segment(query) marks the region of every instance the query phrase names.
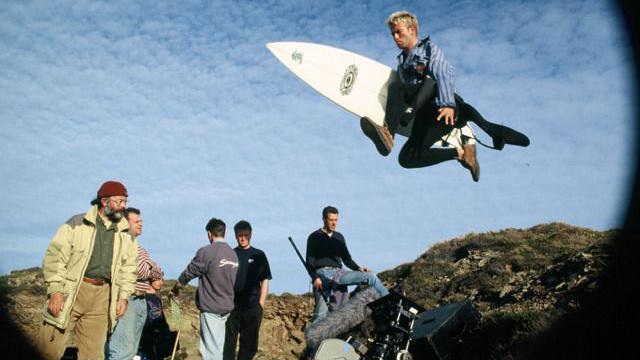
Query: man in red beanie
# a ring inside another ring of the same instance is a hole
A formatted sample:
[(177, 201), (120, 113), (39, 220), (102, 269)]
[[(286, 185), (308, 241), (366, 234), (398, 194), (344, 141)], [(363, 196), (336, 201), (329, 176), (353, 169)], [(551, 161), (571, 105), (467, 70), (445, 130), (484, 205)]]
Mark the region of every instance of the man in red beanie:
[(129, 296), (133, 293), (137, 275), (137, 242), (129, 233), (128, 221), (121, 221), (127, 204), (128, 192), (122, 183), (115, 181), (106, 181), (98, 190), (96, 199), (91, 202), (92, 207), (87, 213), (74, 216), (61, 226), (50, 243), (45, 254), (42, 268), (47, 291), (47, 301), (43, 316), (44, 320), (39, 339), (39, 349), (47, 359), (60, 359), (63, 354), (71, 331), (75, 330), (79, 359), (103, 359), (106, 337), (113, 329), (117, 320), (125, 313)]

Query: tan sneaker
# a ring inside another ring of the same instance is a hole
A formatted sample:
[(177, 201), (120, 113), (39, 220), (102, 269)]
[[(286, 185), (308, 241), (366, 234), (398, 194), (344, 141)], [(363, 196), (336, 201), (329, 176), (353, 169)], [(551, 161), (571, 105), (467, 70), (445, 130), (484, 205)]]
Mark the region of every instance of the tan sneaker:
[(475, 144), (464, 144), (463, 147), (464, 152), (461, 159), (458, 159), (462, 166), (470, 170), (472, 177), (475, 182), (479, 182), (480, 172), (480, 167), (476, 155), (476, 148)]
[(360, 125), (363, 132), (375, 145), (377, 150), (381, 155), (386, 156), (391, 152), (393, 145), (393, 136), (390, 132), (388, 128), (386, 122), (383, 126), (379, 126), (373, 123), (370, 119), (366, 117), (362, 117), (360, 120)]

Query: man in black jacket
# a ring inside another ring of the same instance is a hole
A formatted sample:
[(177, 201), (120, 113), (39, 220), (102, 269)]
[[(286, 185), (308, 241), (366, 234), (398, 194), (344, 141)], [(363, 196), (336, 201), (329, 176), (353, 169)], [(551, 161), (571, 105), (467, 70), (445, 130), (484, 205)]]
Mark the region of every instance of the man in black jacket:
[[(342, 234), (336, 231), (338, 219), (338, 210), (334, 207), (328, 206), (323, 209), (322, 215), (324, 226), (310, 234), (307, 241), (306, 260), (309, 274), (312, 279), (316, 304), (314, 312), (314, 323), (322, 319), (326, 316), (328, 309), (323, 298), (328, 298), (333, 285), (351, 285), (366, 284), (376, 289), (381, 296), (387, 295), (388, 291), (374, 273), (368, 268), (359, 266), (351, 257)], [(349, 268), (354, 271), (343, 270), (343, 263)]]

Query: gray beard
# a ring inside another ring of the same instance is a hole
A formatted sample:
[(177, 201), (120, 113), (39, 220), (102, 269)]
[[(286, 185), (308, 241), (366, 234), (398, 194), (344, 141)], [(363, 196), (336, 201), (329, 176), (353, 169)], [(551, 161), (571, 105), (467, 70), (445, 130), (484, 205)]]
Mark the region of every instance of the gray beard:
[(123, 215), (122, 211), (115, 211), (111, 208), (109, 204), (106, 204), (104, 212), (105, 214), (109, 220), (115, 223), (119, 222), (123, 217)]

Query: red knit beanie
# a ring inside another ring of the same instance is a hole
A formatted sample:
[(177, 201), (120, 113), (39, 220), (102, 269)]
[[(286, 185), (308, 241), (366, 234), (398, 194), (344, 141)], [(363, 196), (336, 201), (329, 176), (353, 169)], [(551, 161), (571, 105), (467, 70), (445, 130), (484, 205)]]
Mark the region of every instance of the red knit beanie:
[(114, 196), (124, 196), (128, 197), (127, 190), (123, 184), (117, 181), (108, 181), (104, 183), (99, 189), (97, 193), (97, 197), (100, 198)]

